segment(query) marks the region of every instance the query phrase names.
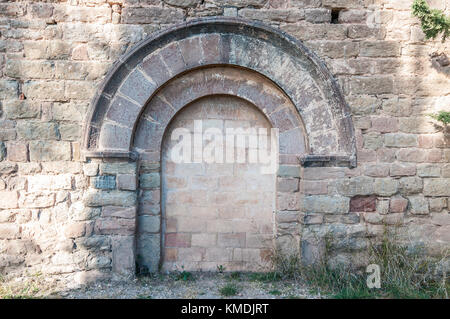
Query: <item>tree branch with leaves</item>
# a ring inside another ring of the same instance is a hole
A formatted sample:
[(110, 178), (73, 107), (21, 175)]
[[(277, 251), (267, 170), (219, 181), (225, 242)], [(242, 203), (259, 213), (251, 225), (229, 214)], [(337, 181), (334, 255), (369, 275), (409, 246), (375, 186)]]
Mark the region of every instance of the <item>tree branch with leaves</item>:
[(412, 15), (420, 19), (422, 29), (427, 39), (434, 39), (440, 34), (442, 34), (442, 41), (445, 42), (446, 38), (450, 36), (450, 18), (445, 15), (441, 10), (435, 9), (431, 9), (427, 2), (424, 0), (414, 0), (412, 7)]

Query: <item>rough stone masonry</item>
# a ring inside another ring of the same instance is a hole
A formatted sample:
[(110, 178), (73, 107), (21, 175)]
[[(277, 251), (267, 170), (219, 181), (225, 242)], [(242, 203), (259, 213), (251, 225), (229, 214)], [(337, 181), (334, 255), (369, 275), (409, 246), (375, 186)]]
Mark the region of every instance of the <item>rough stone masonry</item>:
[[(139, 159), (129, 157), (85, 156), (82, 136), (91, 102), (101, 89), (102, 80), (120, 58), (142, 40), (161, 30), (199, 18), (226, 16), (261, 22), (298, 39), (321, 59), (334, 77), (350, 109), (357, 159), (355, 165), (307, 165), (297, 158), (287, 157), (280, 162), (274, 195), (280, 203), (274, 213), (276, 246), (284, 251), (298, 252), (305, 262), (313, 262), (323, 253), (325, 236), (332, 238), (328, 263), (365, 267), (368, 242), (383, 235), (386, 228), (397, 230), (402, 242), (412, 247), (422, 247), (431, 255), (437, 255), (450, 247), (450, 131), (427, 115), (442, 110), (450, 111), (450, 68), (432, 57), (450, 53), (450, 41), (425, 40), (417, 20), (411, 16), (411, 0), (132, 0), (0, 1), (0, 275), (17, 276), (38, 272), (63, 278), (75, 284), (117, 275), (132, 275), (141, 262), (137, 255), (149, 260), (146, 265), (152, 271), (157, 271), (161, 256), (178, 260), (183, 265), (183, 257), (161, 255), (167, 225), (160, 209), (166, 199), (161, 194), (162, 165), (148, 152), (139, 153), (139, 140), (135, 144)], [(298, 120), (293, 114), (295, 107), (285, 101), (287, 111), (268, 115), (272, 123), (284, 123), (279, 126), (304, 127), (305, 140), (327, 147), (333, 147), (317, 141), (323, 136), (335, 137), (334, 126), (339, 127), (326, 113), (314, 112)], [(232, 70), (209, 70), (212, 78), (227, 78), (244, 85)], [(137, 126), (137, 137), (151, 138), (152, 127), (143, 128), (150, 109)], [(207, 258), (198, 250), (197, 259), (219, 265), (239, 258), (231, 253), (228, 260)], [(428, 0), (431, 6), (450, 14), (450, 0)], [(124, 97), (116, 112), (126, 114), (136, 105)], [(241, 235), (222, 237), (248, 248)], [(206, 233), (195, 235), (201, 246), (210, 238)], [(274, 92), (278, 89), (261, 80), (265, 92)], [(148, 73), (143, 72), (140, 83), (152, 83)], [(248, 262), (254, 252), (241, 250)], [(155, 116), (166, 116), (165, 108), (157, 112)], [(116, 115), (108, 113), (104, 126)], [(220, 247), (221, 236), (212, 239)], [(175, 245), (186, 245), (186, 241), (175, 241)], [(112, 96), (106, 92), (101, 95), (107, 99)], [(188, 52), (182, 57), (187, 64)], [(276, 96), (286, 98), (279, 91)]]

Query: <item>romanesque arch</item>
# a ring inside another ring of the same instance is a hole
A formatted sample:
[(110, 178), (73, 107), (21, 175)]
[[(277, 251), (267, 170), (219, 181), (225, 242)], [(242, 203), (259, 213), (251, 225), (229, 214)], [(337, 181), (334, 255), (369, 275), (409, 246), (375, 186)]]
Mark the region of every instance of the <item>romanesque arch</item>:
[[(136, 207), (137, 233), (145, 238), (137, 239), (139, 249), (149, 251), (143, 262), (150, 270), (156, 270), (161, 260), (161, 245), (164, 241), (165, 224), (164, 215), (161, 211), (161, 149), (165, 131), (178, 112), (199, 99), (214, 96), (229, 96), (241, 99), (257, 108), (280, 133), (280, 148), (278, 181), (275, 212), (277, 225), (274, 236), (283, 246), (290, 245), (297, 250), (299, 238), (298, 230), (283, 226), (286, 222), (299, 219), (301, 189), (289, 186), (300, 179), (300, 165), (311, 166), (356, 165), (356, 156), (354, 130), (349, 110), (335, 81), (321, 60), (300, 42), (280, 31), (262, 24), (239, 19), (238, 18), (207, 18), (182, 24), (157, 33), (140, 43), (119, 60), (105, 78), (93, 101), (85, 122), (83, 149), (85, 158), (102, 158), (108, 161), (125, 160), (138, 162), (136, 174), (140, 182)], [(130, 250), (128, 260), (134, 260), (134, 251)], [(150, 213), (142, 214), (142, 209)]]

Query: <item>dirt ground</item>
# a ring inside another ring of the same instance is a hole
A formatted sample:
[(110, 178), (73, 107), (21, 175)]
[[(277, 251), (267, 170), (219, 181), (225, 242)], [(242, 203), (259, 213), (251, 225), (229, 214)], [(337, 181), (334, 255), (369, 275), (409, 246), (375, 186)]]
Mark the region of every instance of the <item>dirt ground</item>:
[(297, 298), (303, 299), (310, 298), (316, 299), (325, 297), (294, 281), (281, 280), (277, 278), (270, 278), (263, 274), (221, 273), (178, 273), (178, 274), (147, 276), (124, 282), (101, 282), (73, 289), (66, 289), (56, 284), (43, 283), (38, 277), (27, 282), (16, 282), (0, 283), (0, 299), (5, 298), (56, 298), (79, 299), (140, 299), (182, 298), (187, 299), (242, 298), (254, 299)]

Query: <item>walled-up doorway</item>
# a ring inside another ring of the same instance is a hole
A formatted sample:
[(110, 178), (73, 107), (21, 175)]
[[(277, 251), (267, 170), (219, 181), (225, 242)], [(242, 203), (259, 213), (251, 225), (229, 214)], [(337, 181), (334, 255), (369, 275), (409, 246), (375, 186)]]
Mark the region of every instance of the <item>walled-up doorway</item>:
[[(167, 129), (163, 143), (162, 164), (162, 209), (164, 238), (163, 251), (163, 269), (168, 270), (184, 269), (213, 271), (220, 267), (227, 270), (262, 270), (266, 268), (269, 256), (273, 247), (276, 171), (270, 168), (267, 159), (277, 159), (278, 153), (270, 154), (270, 124), (264, 115), (255, 107), (242, 99), (231, 96), (220, 95), (202, 98), (185, 107), (175, 117)], [(194, 125), (201, 134), (201, 145), (195, 145)], [(258, 144), (258, 137), (263, 138), (263, 134), (258, 135), (258, 131), (267, 133), (267, 139)], [(180, 146), (190, 147), (191, 151), (184, 153)], [(183, 153), (192, 158), (180, 160)], [(183, 130), (190, 133), (182, 136)], [(260, 153), (264, 158), (257, 158)]]

